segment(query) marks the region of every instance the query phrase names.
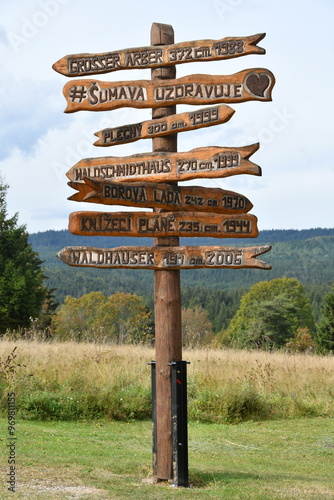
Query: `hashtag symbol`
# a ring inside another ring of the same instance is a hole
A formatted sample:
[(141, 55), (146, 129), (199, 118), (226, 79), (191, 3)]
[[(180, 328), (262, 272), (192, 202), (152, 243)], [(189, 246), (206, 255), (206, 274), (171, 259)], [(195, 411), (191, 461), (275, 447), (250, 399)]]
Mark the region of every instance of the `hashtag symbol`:
[(78, 102), (80, 103), (86, 98), (87, 94), (86, 87), (84, 86), (74, 86), (70, 88), (68, 95), (72, 103), (73, 102)]

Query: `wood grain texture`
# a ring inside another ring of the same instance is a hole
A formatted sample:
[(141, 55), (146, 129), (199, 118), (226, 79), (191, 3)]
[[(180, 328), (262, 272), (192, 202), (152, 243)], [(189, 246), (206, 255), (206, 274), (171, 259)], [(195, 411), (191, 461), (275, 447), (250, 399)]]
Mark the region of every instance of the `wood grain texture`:
[(262, 68), (250, 68), (231, 75), (217, 75), (195, 74), (182, 77), (178, 79), (166, 80), (159, 79), (155, 80), (144, 80), (111, 82), (83, 79), (69, 81), (63, 88), (63, 93), (67, 102), (66, 113), (76, 112), (81, 110), (98, 111), (105, 111), (124, 107), (145, 108), (158, 108), (164, 106), (180, 104), (187, 104), (196, 105), (226, 103), (237, 103), (255, 100), (260, 101), (272, 101), (271, 92), (275, 83), (274, 75), (268, 69)]
[(216, 40), (208, 39), (164, 45), (169, 36), (166, 30), (165, 36), (158, 35), (159, 41), (151, 46), (132, 48), (110, 52), (94, 54), (87, 53), (67, 55), (60, 59), (52, 66), (54, 70), (68, 77), (72, 77), (106, 73), (124, 69), (157, 68), (191, 62), (213, 61), (233, 58), (251, 54), (265, 54), (265, 50), (256, 45), (265, 37), (265, 33), (240, 37), (227, 37)]
[(106, 157), (88, 158), (81, 160), (66, 173), (67, 177), (74, 182), (83, 181), (84, 177), (95, 178), (101, 178), (116, 182), (164, 182), (179, 181), (203, 178), (220, 178), (242, 174), (261, 175), (261, 170), (259, 166), (249, 160), (249, 157), (259, 149), (259, 143), (241, 147), (224, 147), (214, 146), (194, 149), (188, 152), (173, 152), (163, 151), (167, 148), (162, 141), (175, 136), (153, 139), (159, 142), (161, 151), (157, 151), (150, 153), (142, 153), (125, 157), (116, 157), (110, 156)]
[(235, 111), (227, 105), (221, 105), (214, 107), (202, 108), (195, 111), (181, 113), (163, 117), (138, 123), (111, 128), (106, 128), (94, 134), (99, 138), (93, 145), (103, 147), (117, 145), (134, 142), (140, 139), (151, 139), (176, 133), (194, 130), (200, 128), (209, 127), (227, 122), (233, 115)]
[(240, 214), (249, 212), (253, 206), (251, 202), (244, 196), (238, 193), (217, 188), (209, 188), (198, 186), (174, 186), (169, 184), (159, 183), (117, 183), (104, 180), (84, 178), (84, 182), (69, 182), (68, 185), (78, 191), (67, 199), (79, 202), (99, 203), (105, 205), (121, 205), (139, 208), (156, 208), (164, 210), (177, 211), (190, 211), (232, 214)]
[(257, 221), (256, 216), (249, 214), (237, 215), (233, 214), (227, 215), (210, 213), (206, 214), (190, 212), (163, 212), (159, 213), (149, 212), (101, 212), (80, 211), (69, 214), (69, 231), (73, 234), (87, 236), (120, 236), (153, 237), (169, 236), (198, 237), (204, 236), (218, 238), (254, 238), (258, 236)]
[(135, 247), (98, 248), (94, 247), (65, 247), (56, 255), (59, 259), (68, 265), (76, 267), (90, 267), (108, 269), (149, 269), (153, 270), (168, 269), (229, 268), (233, 269), (252, 268), (270, 270), (271, 265), (255, 258), (271, 250), (271, 246), (239, 247), (213, 246), (186, 246), (165, 248), (160, 246), (152, 247), (143, 246)]

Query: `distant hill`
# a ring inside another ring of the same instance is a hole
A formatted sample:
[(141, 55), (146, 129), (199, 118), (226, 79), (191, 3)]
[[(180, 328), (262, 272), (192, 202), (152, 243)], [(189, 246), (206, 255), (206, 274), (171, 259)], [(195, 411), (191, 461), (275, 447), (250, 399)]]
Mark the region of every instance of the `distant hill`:
[[(252, 269), (198, 269), (181, 271), (182, 290), (187, 301), (194, 304), (194, 293), (202, 297), (201, 302), (205, 301), (209, 293), (201, 293), (205, 290), (214, 292), (213, 298), (218, 292), (239, 297), (254, 283), (281, 277), (294, 277), (304, 284), (307, 293), (311, 300), (314, 312), (317, 318), (322, 302), (323, 296), (329, 289), (334, 280), (334, 228), (328, 229), (317, 228), (304, 230), (269, 230), (261, 231), (257, 239), (237, 239), (185, 238), (180, 240), (180, 245), (202, 245), (249, 246), (271, 244), (273, 249), (259, 258), (271, 264), (273, 270), (267, 271)], [(97, 237), (85, 237), (72, 235), (67, 230), (55, 231), (51, 230), (30, 235), (30, 242), (34, 250), (39, 253), (48, 279), (48, 286), (55, 289), (56, 300), (62, 303), (66, 295), (78, 297), (91, 291), (99, 290), (108, 295), (120, 291), (142, 295), (149, 307), (153, 307), (153, 270), (105, 270), (89, 268), (76, 268), (67, 266), (56, 258), (55, 254), (65, 246), (94, 246), (102, 248), (121, 246), (152, 245), (154, 241), (150, 238)]]
[[(49, 248), (55, 249), (55, 253), (64, 246), (73, 245), (93, 245), (99, 247), (113, 247), (125, 245), (143, 245), (152, 245), (152, 238), (106, 237), (97, 236), (93, 237), (77, 236), (72, 234), (67, 230), (49, 230), (42, 232), (34, 233), (29, 236), (30, 242), (36, 251), (40, 248), (44, 249)], [(213, 238), (182, 238), (182, 244), (196, 244), (215, 245), (219, 240), (222, 245), (231, 245), (235, 246), (238, 242), (243, 245), (248, 243), (248, 246), (262, 244), (272, 244), (278, 242), (289, 242), (299, 240), (304, 240), (316, 237), (334, 236), (334, 228), (312, 228), (314, 229), (293, 230), (295, 229), (283, 230), (262, 230), (256, 239), (222, 239), (218, 240)]]

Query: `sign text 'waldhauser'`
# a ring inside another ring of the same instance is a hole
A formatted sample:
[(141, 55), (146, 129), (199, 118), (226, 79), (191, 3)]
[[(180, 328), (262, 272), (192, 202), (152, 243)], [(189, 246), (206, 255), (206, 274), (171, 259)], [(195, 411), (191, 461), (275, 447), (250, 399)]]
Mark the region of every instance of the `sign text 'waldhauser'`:
[(256, 247), (236, 247), (208, 246), (200, 247), (196, 246), (176, 247), (119, 247), (107, 249), (103, 249), (92, 247), (65, 247), (57, 254), (58, 258), (70, 266), (104, 268), (112, 269), (125, 268), (136, 269), (140, 268), (157, 270), (162, 269), (183, 269), (206, 268), (248, 268), (271, 269), (270, 264), (264, 262), (256, 257), (271, 250), (271, 245)]

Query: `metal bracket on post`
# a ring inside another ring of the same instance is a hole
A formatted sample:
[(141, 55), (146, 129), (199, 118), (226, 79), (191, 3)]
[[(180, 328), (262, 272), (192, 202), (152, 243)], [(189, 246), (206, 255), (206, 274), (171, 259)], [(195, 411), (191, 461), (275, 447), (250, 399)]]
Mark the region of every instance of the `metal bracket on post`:
[(157, 444), (156, 413), (156, 364), (155, 360), (150, 361), (152, 362), (146, 364), (151, 365), (151, 385), (152, 407), (152, 459), (153, 479), (156, 479), (157, 473), (157, 459), (156, 461), (157, 453)]
[(185, 361), (178, 361), (170, 363), (172, 370), (172, 422), (173, 444), (173, 474), (174, 484), (177, 488), (178, 486), (188, 487), (188, 438), (187, 405), (187, 372), (186, 368), (189, 362)]

